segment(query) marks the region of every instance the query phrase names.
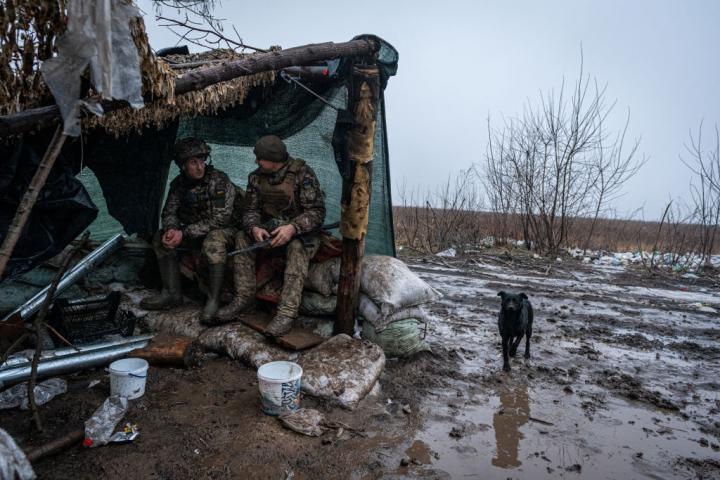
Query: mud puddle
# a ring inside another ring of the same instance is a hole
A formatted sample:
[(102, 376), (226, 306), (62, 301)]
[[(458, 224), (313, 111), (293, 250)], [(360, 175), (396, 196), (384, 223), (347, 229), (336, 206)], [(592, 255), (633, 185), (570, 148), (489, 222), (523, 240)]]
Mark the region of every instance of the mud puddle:
[[(443, 265), (411, 264), (415, 271), (446, 296), (429, 310), (432, 317), (429, 337), (436, 356), (453, 365), (454, 377), (444, 386), (430, 390), (421, 407), (425, 420), (416, 435), (402, 446), (404, 464), (392, 471), (397, 478), (720, 478), (720, 356), (715, 354), (720, 324), (709, 309), (719, 307), (719, 292), (706, 289), (702, 293), (686, 286), (655, 285), (647, 279), (622, 270), (582, 271), (576, 276), (567, 266), (546, 276), (516, 269), (486, 268), (457, 261), (458, 267), (447, 261)], [(501, 289), (527, 292), (536, 310), (531, 359), (513, 358), (513, 372), (503, 373), (496, 321), (499, 302), (495, 294)], [(613, 276), (622, 274), (622, 286), (613, 285)], [(689, 302), (700, 302), (699, 308)]]

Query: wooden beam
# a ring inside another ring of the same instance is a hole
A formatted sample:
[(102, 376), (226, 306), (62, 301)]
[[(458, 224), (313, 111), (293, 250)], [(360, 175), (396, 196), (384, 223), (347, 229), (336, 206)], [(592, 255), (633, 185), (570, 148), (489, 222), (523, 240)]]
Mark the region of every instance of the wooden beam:
[(353, 334), (359, 295), (362, 263), (368, 222), (374, 148), (375, 128), (379, 95), (379, 73), (376, 66), (354, 66), (350, 94), (349, 108), (353, 115), (353, 126), (349, 129), (347, 141), (349, 156), (355, 167), (352, 178), (344, 179), (341, 203), (341, 233), (343, 237), (340, 276), (338, 288), (337, 320), (335, 326), (335, 333)]
[[(373, 40), (363, 39), (340, 43), (329, 42), (318, 44), (313, 44), (277, 51), (253, 55), (245, 58), (188, 72), (175, 79), (175, 96), (205, 88), (214, 84), (240, 77), (289, 67), (310, 65), (319, 61), (356, 56), (373, 56), (378, 47)], [(0, 116), (0, 137), (38, 130), (56, 124), (61, 116), (57, 104), (28, 110), (10, 115)], [(123, 102), (103, 102), (103, 107), (106, 112), (129, 107)]]

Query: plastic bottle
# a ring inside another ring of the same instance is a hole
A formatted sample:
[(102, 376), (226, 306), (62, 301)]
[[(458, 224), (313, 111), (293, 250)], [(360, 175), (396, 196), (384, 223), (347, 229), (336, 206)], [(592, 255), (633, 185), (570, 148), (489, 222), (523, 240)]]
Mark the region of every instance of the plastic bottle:
[(86, 447), (95, 447), (107, 444), (111, 437), (116, 426), (124, 416), (128, 407), (128, 401), (125, 397), (117, 396), (110, 396), (102, 404), (85, 423), (85, 438), (82, 444)]

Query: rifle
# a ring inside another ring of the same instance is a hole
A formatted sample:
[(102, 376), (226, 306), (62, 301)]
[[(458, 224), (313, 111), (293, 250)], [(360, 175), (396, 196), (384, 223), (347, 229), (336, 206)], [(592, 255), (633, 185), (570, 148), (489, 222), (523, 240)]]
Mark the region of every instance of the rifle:
[[(231, 257), (240, 254), (258, 250), (269, 247), (274, 237), (270, 237), (264, 240), (243, 248), (229, 252), (226, 256)], [(291, 238), (301, 238), (309, 234), (336, 229), (340, 226), (340, 222), (335, 222), (330, 224), (326, 224), (306, 232), (300, 234), (296, 234)]]

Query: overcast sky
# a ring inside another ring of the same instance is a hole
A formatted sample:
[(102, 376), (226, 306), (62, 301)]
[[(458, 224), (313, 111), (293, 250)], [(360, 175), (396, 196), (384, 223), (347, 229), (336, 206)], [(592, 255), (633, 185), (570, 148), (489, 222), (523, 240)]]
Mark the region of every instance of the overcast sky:
[[(638, 175), (627, 184), (626, 195), (617, 201), (618, 210), (626, 213), (645, 205), (645, 218), (657, 218), (669, 197), (688, 197), (689, 171), (679, 160), (690, 129), (696, 130), (703, 119), (709, 136), (711, 126), (720, 122), (720, 0), (648, 0), (402, 1), (279, 1), (252, 2), (224, 0), (216, 9), (217, 16), (227, 19), (226, 25), (235, 25), (247, 44), (262, 47), (280, 44), (283, 48), (326, 41), (344, 42), (361, 33), (375, 33), (395, 46), (400, 54), (398, 75), (390, 80), (386, 93), (388, 132), (393, 183), (423, 188), (432, 187), (448, 176), (481, 161), (487, 140), (486, 120), (520, 115), (528, 99), (535, 104), (540, 91), (559, 87), (564, 77), (569, 83), (577, 79), (581, 44), (586, 72), (607, 86), (607, 99), (618, 102), (608, 126), (621, 127), (630, 108), (629, 138), (641, 137), (640, 153), (650, 158)], [(141, 0), (152, 46), (156, 49), (177, 43), (172, 33), (154, 23), (154, 13), (147, 0)]]

